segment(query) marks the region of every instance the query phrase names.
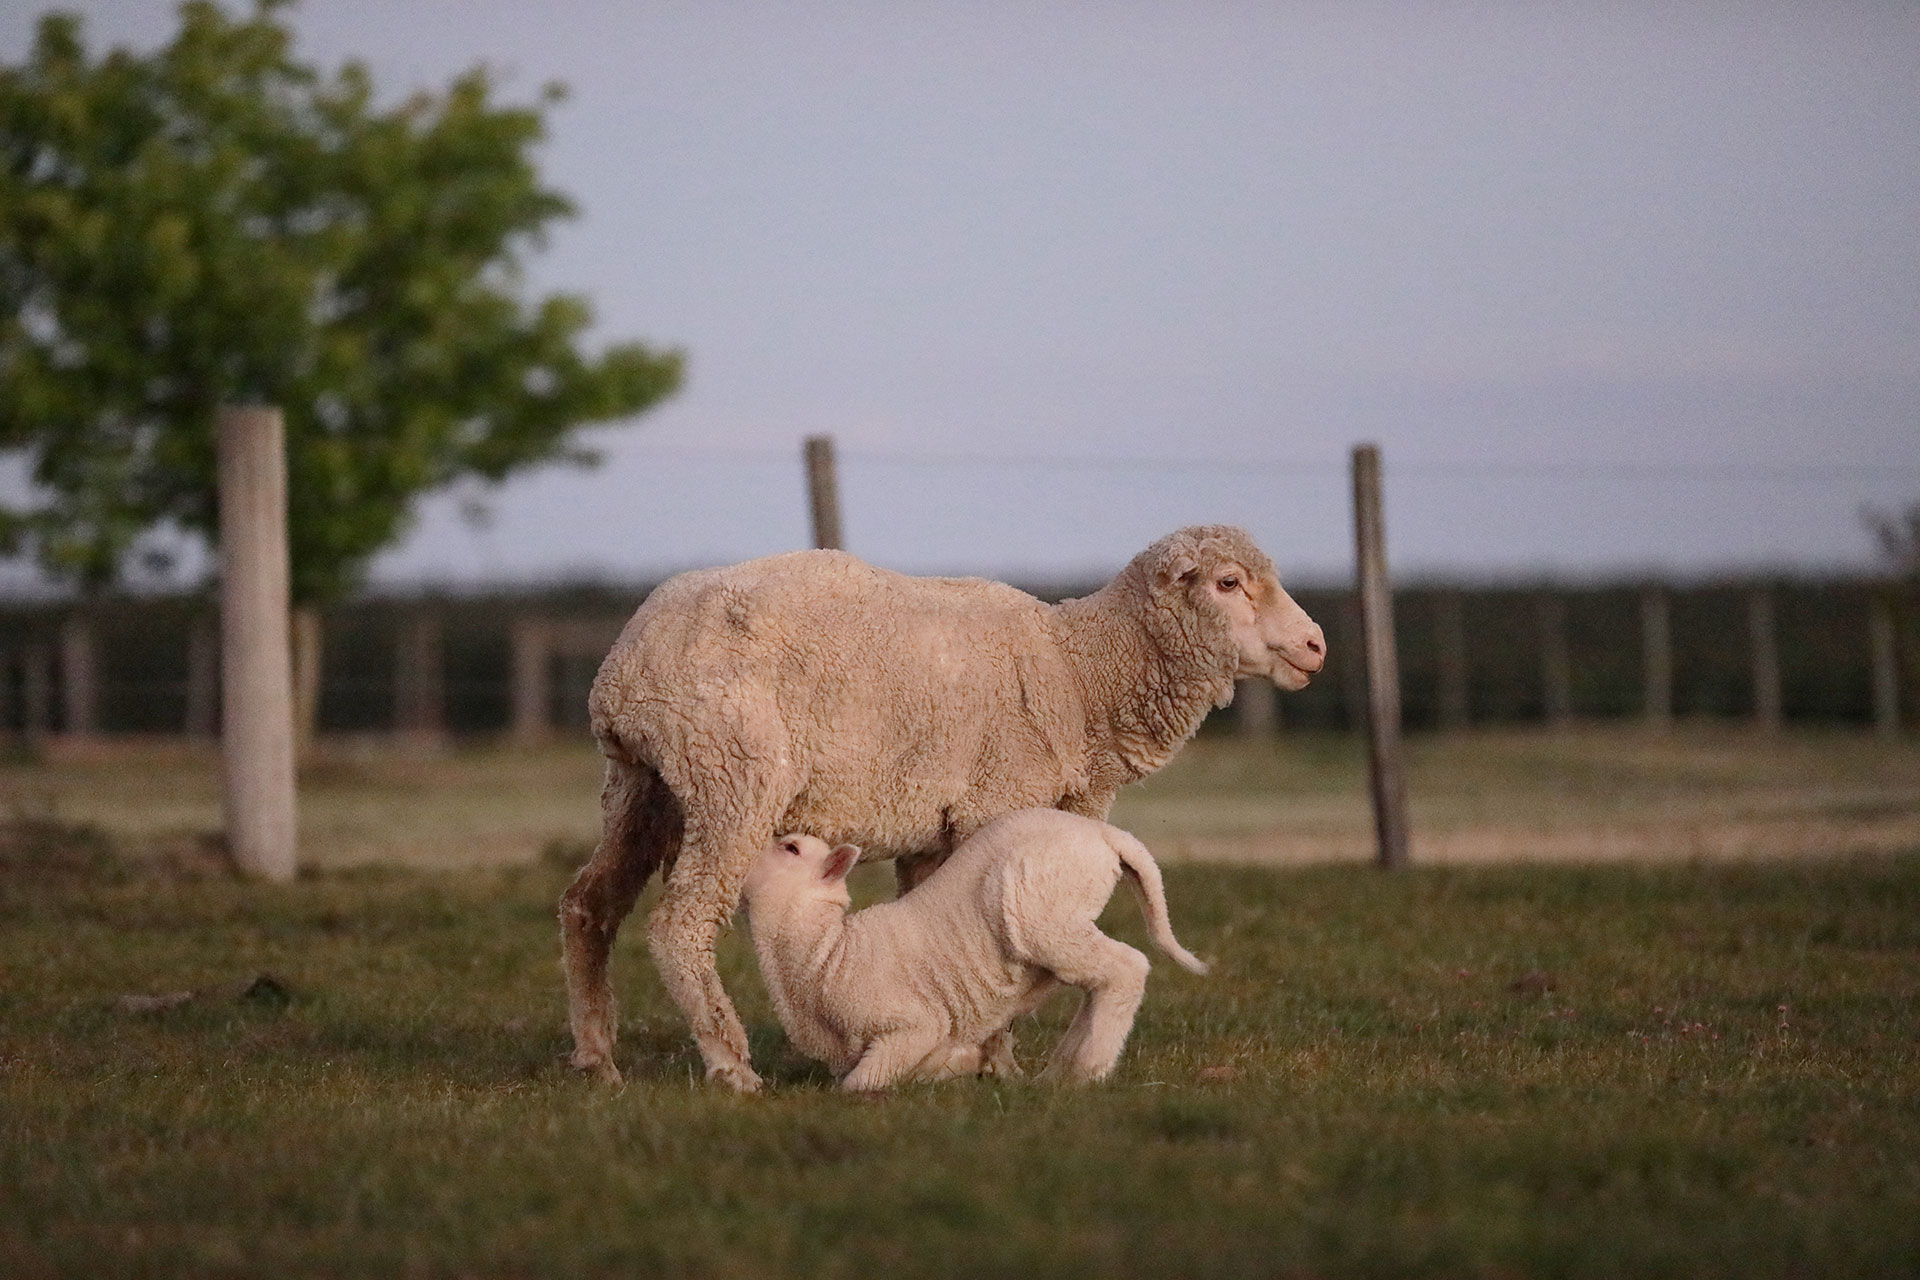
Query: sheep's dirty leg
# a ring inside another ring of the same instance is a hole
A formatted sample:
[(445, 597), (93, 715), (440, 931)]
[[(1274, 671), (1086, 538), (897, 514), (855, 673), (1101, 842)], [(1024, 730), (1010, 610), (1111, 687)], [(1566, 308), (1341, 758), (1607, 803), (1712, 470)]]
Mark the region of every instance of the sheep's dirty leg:
[(560, 903), (563, 963), (574, 1047), (570, 1063), (606, 1083), (618, 1084), (621, 1078), (612, 1056), (616, 1035), (616, 1006), (607, 975), (608, 959), (615, 937), (654, 868), (676, 847), (680, 836), (677, 805), (656, 774), (645, 767), (608, 759), (602, 793), (603, 834), (593, 854), (564, 893)]
[(1102, 935), (1091, 923), (1083, 933), (1048, 943), (1044, 952), (1050, 958), (1032, 960), (1047, 967), (1061, 982), (1084, 989), (1088, 996), (1049, 1060), (1042, 1078), (1066, 1077), (1078, 1081), (1100, 1080), (1113, 1069), (1125, 1044), (1143, 996), (1150, 963), (1140, 951)]

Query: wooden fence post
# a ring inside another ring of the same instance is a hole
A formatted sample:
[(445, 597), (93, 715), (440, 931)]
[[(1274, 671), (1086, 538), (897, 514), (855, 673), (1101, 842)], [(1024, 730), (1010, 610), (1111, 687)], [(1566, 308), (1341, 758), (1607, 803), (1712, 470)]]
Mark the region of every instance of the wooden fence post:
[(291, 881), (296, 871), (295, 775), (284, 427), (279, 409), (246, 405), (220, 409), (218, 449), (221, 548), (223, 727), (223, 794), (229, 850), (241, 871), (273, 881)]
[(422, 745), (433, 745), (445, 735), (444, 699), (445, 695), (443, 625), (439, 613), (427, 608), (414, 608), (402, 620), (395, 655), (394, 680), (394, 723), (401, 736)]
[(1871, 598), (1869, 621), (1873, 708), (1875, 729), (1881, 736), (1892, 737), (1898, 734), (1900, 726), (1899, 692), (1897, 674), (1896, 632), (1891, 602), (1885, 592), (1876, 591)]
[(62, 706), (63, 734), (70, 738), (83, 738), (93, 735), (97, 729), (98, 688), (96, 655), (91, 620), (82, 608), (69, 614), (62, 622), (59, 641), (62, 682)]
[(841, 515), (838, 491), (834, 441), (830, 434), (806, 437), (803, 454), (807, 479), (815, 548), (839, 548), (843, 547)]
[(309, 755), (317, 739), (324, 692), (325, 627), (323, 615), (318, 607), (309, 605), (292, 609), (290, 616), (290, 657), (292, 676), (295, 748), (297, 756)]
[(38, 745), (50, 734), (52, 715), (52, 650), (45, 642), (37, 640), (28, 644), (21, 653), (22, 671), (21, 701), (22, 735), (29, 744)]
[(1437, 591), (1433, 601), (1438, 671), (1437, 711), (1440, 727), (1450, 731), (1466, 728), (1470, 719), (1468, 658), (1465, 636), (1463, 603), (1459, 592), (1452, 590)]
[(1277, 690), (1268, 680), (1257, 678), (1238, 681), (1234, 698), (1235, 724), (1240, 736), (1253, 740), (1266, 740), (1273, 737), (1279, 724)]
[(1363, 628), (1368, 690), (1367, 713), (1372, 792), (1376, 823), (1378, 866), (1389, 869), (1405, 865), (1408, 858), (1409, 835), (1401, 735), (1401, 711), (1391, 594), (1386, 563), (1380, 451), (1376, 445), (1359, 445), (1351, 452), (1358, 588)]
[(1660, 730), (1670, 727), (1673, 713), (1673, 671), (1669, 597), (1663, 585), (1649, 585), (1642, 590), (1641, 613), (1643, 656), (1643, 714), (1649, 727)]
[(551, 703), (549, 677), (551, 646), (549, 629), (544, 619), (528, 616), (515, 618), (511, 631), (512, 671), (512, 732), (517, 741), (530, 744), (545, 740), (551, 732)]
[(1540, 669), (1544, 716), (1550, 726), (1565, 728), (1572, 720), (1571, 676), (1566, 624), (1565, 599), (1555, 591), (1540, 592), (1535, 599), (1540, 645)]
[(186, 735), (194, 738), (213, 739), (218, 737), (218, 703), (219, 657), (216, 617), (197, 613), (190, 622), (187, 646), (183, 728)]
[(1781, 727), (1783, 716), (1781, 679), (1774, 594), (1768, 587), (1754, 588), (1747, 599), (1753, 688), (1753, 713), (1756, 726), (1764, 732), (1777, 732)]

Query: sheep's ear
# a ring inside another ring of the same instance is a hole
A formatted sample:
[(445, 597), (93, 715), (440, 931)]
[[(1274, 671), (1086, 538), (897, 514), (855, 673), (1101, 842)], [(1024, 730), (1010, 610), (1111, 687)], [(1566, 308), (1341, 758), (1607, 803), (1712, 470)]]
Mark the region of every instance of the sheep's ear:
[(821, 879), (830, 881), (844, 879), (858, 861), (862, 851), (858, 846), (842, 845), (833, 850), (824, 866)]
[(1157, 589), (1164, 592), (1189, 583), (1199, 573), (1199, 565), (1195, 555), (1184, 551), (1169, 551), (1154, 568), (1154, 584)]

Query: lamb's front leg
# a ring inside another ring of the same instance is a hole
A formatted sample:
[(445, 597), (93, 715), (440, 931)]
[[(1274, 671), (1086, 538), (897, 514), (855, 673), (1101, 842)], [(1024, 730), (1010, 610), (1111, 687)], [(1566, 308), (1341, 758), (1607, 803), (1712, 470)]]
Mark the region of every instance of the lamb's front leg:
[(852, 1092), (880, 1092), (900, 1079), (914, 1075), (934, 1052), (942, 1048), (942, 1034), (931, 1027), (911, 1027), (888, 1032), (870, 1042), (858, 1062), (840, 1083), (840, 1089)]
[(933, 1082), (983, 1074), (984, 1064), (982, 1046), (949, 1041), (938, 1046), (913, 1069), (911, 1076), (917, 1081)]

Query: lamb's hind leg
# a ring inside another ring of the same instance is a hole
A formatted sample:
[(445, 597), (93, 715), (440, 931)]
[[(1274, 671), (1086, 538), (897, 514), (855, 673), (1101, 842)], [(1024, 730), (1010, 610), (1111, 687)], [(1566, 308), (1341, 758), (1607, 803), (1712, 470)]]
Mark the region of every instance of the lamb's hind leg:
[[(904, 1078), (942, 1079), (956, 1072), (948, 1070), (948, 1054), (936, 1029), (908, 1026), (876, 1038), (867, 1048), (851, 1071), (840, 1082), (840, 1089), (852, 1092), (877, 1092)], [(978, 1055), (974, 1050), (968, 1069), (978, 1069)], [(918, 1074), (923, 1070), (931, 1072), (924, 1076)], [(939, 1059), (929, 1063), (938, 1052)]]
[(1150, 963), (1140, 951), (1103, 935), (1091, 922), (1069, 935), (1049, 940), (1040, 954), (1029, 962), (1044, 966), (1062, 982), (1085, 989), (1087, 998), (1046, 1065), (1043, 1078), (1064, 1076), (1081, 1081), (1099, 1080), (1111, 1071), (1123, 1049), (1143, 994)]
[(602, 792), (602, 834), (594, 853), (562, 896), (560, 906), (563, 962), (568, 992), (569, 1018), (574, 1040), (572, 1065), (612, 1084), (621, 1081), (612, 1057), (616, 1033), (616, 1006), (607, 976), (608, 957), (618, 929), (637, 899), (652, 871), (677, 848), (681, 833), (678, 807), (671, 793), (652, 769), (609, 757)]
[(1041, 972), (1009, 1016), (1008, 1023), (988, 1035), (979, 1047), (980, 1064), (978, 1074), (1016, 1080), (1022, 1075), (1013, 1050), (1012, 1022), (1033, 1012), (1062, 985), (1049, 973)]

